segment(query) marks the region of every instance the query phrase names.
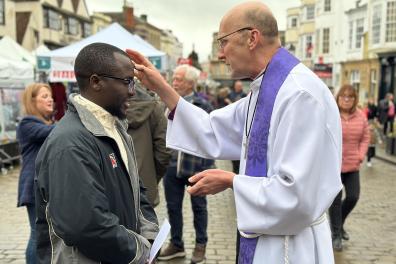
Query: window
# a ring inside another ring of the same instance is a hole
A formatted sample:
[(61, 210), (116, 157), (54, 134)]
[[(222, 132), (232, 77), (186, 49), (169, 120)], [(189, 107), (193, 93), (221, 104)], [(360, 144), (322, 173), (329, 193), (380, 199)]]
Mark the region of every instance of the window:
[(305, 36), (305, 52), (304, 57), (307, 58), (311, 58), (312, 56), (313, 47), (312, 40), (312, 35), (309, 35)]
[(353, 39), (353, 23), (354, 25), (353, 21), (350, 21), (349, 24), (349, 32), (348, 45), (349, 49), (352, 49), (353, 43), (352, 45)]
[(386, 26), (386, 42), (395, 42), (396, 40), (396, 1), (389, 1), (387, 4)]
[(295, 17), (291, 19), (291, 26), (292, 28), (297, 27), (297, 18)]
[(44, 8), (43, 11), (43, 20), (44, 28), (49, 28), (49, 9)]
[(65, 19), (65, 33), (68, 34), (73, 35), (77, 35), (79, 34), (79, 30), (80, 24), (78, 20), (72, 17), (68, 17), (66, 18)]
[(376, 88), (377, 86), (377, 71), (375, 69), (371, 69), (370, 72), (370, 84), (369, 97), (374, 97)]
[(302, 34), (299, 38), (298, 49), (298, 57), (302, 58), (304, 55), (304, 37)]
[(351, 73), (350, 78), (350, 82), (351, 84), (355, 89), (357, 93), (358, 94), (359, 94), (360, 82), (360, 74), (359, 70), (352, 70)]
[(5, 0), (0, 0), (0, 24), (4, 25), (5, 23)]
[(380, 38), (381, 34), (380, 35), (381, 25), (381, 5), (376, 5), (373, 9), (372, 28), (372, 44), (377, 44), (380, 42)]
[(64, 25), (63, 30), (64, 28), (64, 34), (68, 34), (68, 20), (66, 17), (64, 20)]
[(38, 45), (40, 41), (40, 35), (38, 30), (33, 30), (34, 37), (36, 45), (37, 44)]
[(314, 19), (315, 13), (315, 5), (309, 5), (307, 6), (306, 7), (306, 20), (310, 20)]
[(356, 35), (355, 48), (361, 48), (362, 44), (362, 40), (364, 28), (364, 20), (363, 18), (361, 19), (356, 20)]
[(293, 28), (297, 27), (298, 22), (298, 18), (294, 16), (293, 17), (289, 17), (288, 20), (288, 28)]
[(44, 27), (56, 30), (60, 30), (61, 28), (61, 21), (60, 14), (53, 10), (46, 8), (43, 10), (44, 14)]
[(322, 47), (322, 52), (323, 54), (327, 54), (329, 53), (330, 45), (330, 29), (328, 28), (324, 28), (323, 30)]
[(331, 0), (324, 0), (324, 12), (330, 12), (331, 10)]
[(87, 37), (91, 35), (92, 33), (92, 25), (89, 23), (83, 22), (83, 37)]

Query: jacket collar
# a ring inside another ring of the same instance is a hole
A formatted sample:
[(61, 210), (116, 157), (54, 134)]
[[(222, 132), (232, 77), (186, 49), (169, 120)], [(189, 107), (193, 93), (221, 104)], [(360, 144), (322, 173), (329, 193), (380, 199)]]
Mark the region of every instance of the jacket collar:
[[(78, 114), (82, 123), (86, 128), (88, 130), (93, 134), (97, 136), (108, 136), (104, 128), (104, 124), (103, 124), (97, 119), (93, 113), (84, 106), (80, 104), (80, 103), (74, 98), (80, 94), (75, 93), (71, 93), (69, 97), (69, 105), (71, 108), (71, 110), (75, 110)], [(123, 129), (121, 130), (126, 130), (127, 128), (127, 122), (126, 120), (122, 120), (122, 121), (117, 118), (115, 118), (115, 125), (118, 130)]]
[(42, 123), (44, 124), (43, 120), (33, 115), (25, 115), (27, 116), (23, 116), (21, 120), (26, 120), (33, 121), (37, 122)]

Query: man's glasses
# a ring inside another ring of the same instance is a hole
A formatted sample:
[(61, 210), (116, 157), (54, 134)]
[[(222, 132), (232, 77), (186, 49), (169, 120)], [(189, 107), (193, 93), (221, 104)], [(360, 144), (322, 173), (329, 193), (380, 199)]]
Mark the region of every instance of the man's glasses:
[(117, 80), (121, 81), (126, 85), (128, 85), (128, 89), (129, 93), (134, 93), (135, 91), (135, 82), (133, 77), (123, 78), (121, 78), (109, 75), (103, 74), (96, 74), (99, 76), (103, 77)]
[(240, 32), (244, 30), (252, 30), (255, 28), (249, 27), (244, 27), (242, 28), (241, 28), (225, 35), (217, 39), (218, 43), (220, 49), (224, 49), (224, 48), (228, 41), (228, 39), (225, 39), (225, 38), (234, 34), (238, 32)]

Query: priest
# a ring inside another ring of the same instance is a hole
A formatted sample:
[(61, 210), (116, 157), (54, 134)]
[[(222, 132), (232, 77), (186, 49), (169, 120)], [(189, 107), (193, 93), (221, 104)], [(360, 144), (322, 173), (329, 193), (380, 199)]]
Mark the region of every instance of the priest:
[(249, 96), (209, 114), (183, 100), (166, 82), (150, 62), (137, 52), (129, 50), (129, 54), (136, 64), (136, 76), (148, 87), (157, 93), (171, 111), (168, 117), (167, 146), (200, 157), (219, 159), (241, 160), (239, 174), (220, 170), (206, 170), (191, 177), (188, 191), (193, 195), (214, 194), (231, 187), (234, 192), (239, 232), (241, 236), (238, 263), (244, 264), (259, 263), (334, 263), (329, 224), (325, 213), (341, 188), (340, 172), (341, 158), (341, 129), (339, 112), (334, 99), (328, 88), (317, 76), (280, 45), (276, 20), (267, 6), (259, 2), (245, 2), (229, 10), (221, 21), (218, 35), (219, 49), (218, 57), (229, 66), (233, 79), (252, 79)]

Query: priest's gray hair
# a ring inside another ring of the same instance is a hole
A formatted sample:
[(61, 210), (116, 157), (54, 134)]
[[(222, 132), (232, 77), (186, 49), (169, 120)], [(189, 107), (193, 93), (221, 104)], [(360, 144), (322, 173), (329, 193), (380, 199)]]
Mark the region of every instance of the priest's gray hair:
[(272, 13), (268, 10), (254, 9), (249, 9), (245, 14), (245, 15), (244, 19), (246, 24), (258, 29), (261, 33), (263, 36), (267, 37), (270, 43), (273, 43), (278, 37), (279, 32), (278, 31), (278, 27), (277, 22), (275, 18)]
[(178, 66), (173, 70), (175, 71), (181, 69), (185, 70), (185, 72), (184, 79), (188, 81), (193, 83), (193, 88), (195, 91), (199, 75), (199, 70), (192, 66), (185, 64), (183, 64)]

